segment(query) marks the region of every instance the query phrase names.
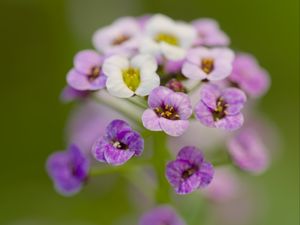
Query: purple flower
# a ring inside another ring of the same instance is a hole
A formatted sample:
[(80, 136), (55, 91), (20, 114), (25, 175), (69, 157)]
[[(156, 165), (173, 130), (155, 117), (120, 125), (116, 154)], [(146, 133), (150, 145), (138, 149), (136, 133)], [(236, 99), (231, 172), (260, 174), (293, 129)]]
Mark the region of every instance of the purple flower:
[(269, 155), (267, 154), (267, 150), (258, 133), (258, 132), (251, 127), (246, 127), (240, 131), (232, 138), (228, 142), (228, 146), (229, 152), (237, 166), (244, 170), (255, 173), (261, 173), (266, 170), (269, 165)]
[(174, 91), (175, 92), (181, 92), (186, 93), (187, 91), (183, 84), (178, 80), (174, 78), (170, 80), (166, 83), (166, 85), (165, 86), (170, 89)]
[(162, 206), (155, 208), (148, 212), (143, 215), (140, 220), (139, 225), (184, 225), (186, 224), (178, 215), (174, 209), (169, 206), (165, 205), (163, 206)]
[(232, 50), (225, 48), (220, 48), (208, 49), (203, 47), (199, 47), (190, 50), (187, 55), (186, 60), (182, 67), (182, 73), (188, 78), (195, 80), (209, 80), (214, 81), (223, 79), (230, 75), (232, 71), (232, 65), (234, 58), (234, 54)]
[(201, 151), (195, 147), (191, 146), (188, 146), (181, 149), (177, 155), (176, 160), (172, 161), (167, 164), (166, 172), (166, 176), (168, 180), (175, 190), (177, 194), (187, 194), (192, 192), (197, 189), (206, 187), (211, 182), (213, 177), (214, 171), (212, 164), (204, 160), (204, 157)]
[(106, 76), (102, 72), (101, 65), (102, 67), (103, 57), (96, 52), (92, 50), (83, 50), (76, 54), (74, 61), (74, 68), (70, 70), (67, 76), (67, 81), (69, 85), (73, 88), (81, 91), (86, 90), (97, 90), (101, 89), (105, 87), (106, 80)]
[(56, 190), (63, 195), (68, 196), (72, 195), (78, 192), (82, 187), (88, 176), (89, 166), (89, 161), (87, 158), (80, 150), (76, 145), (72, 145), (65, 151), (61, 152), (57, 152), (53, 154), (48, 158), (47, 163), (47, 171), (49, 175), (53, 181), (55, 185)]
[(198, 20), (192, 22), (192, 23), (195, 28), (197, 32), (198, 36), (195, 42), (195, 45), (199, 45), (210, 46), (210, 47), (215, 46), (226, 46), (230, 44), (230, 41), (227, 35), (221, 30), (220, 29), (218, 24), (215, 20), (209, 19), (200, 19)]
[(200, 100), (195, 107), (196, 118), (205, 126), (219, 128), (230, 131), (235, 130), (241, 127), (244, 121), (242, 113), (240, 112), (244, 105), (246, 101), (246, 95), (240, 90), (236, 88), (228, 88), (221, 90), (218, 86), (210, 84), (212, 85), (206, 85), (201, 88)]
[(265, 93), (268, 89), (270, 85), (270, 79), (268, 73), (262, 68), (261, 68), (256, 60), (253, 56), (246, 54), (238, 54), (235, 59), (233, 63), (233, 70), (231, 74), (228, 78), (232, 83), (240, 88), (251, 97), (259, 97)]
[(70, 102), (74, 100), (83, 99), (84, 99), (92, 92), (88, 91), (81, 91), (73, 88), (69, 86), (66, 86), (63, 90), (60, 97), (63, 102)]
[(192, 114), (192, 108), (191, 103), (189, 98), (186, 94), (182, 93), (176, 93), (169, 89), (165, 87), (160, 86), (152, 90), (149, 96), (148, 101), (149, 109), (145, 110), (142, 116), (142, 121), (144, 126), (148, 129), (154, 131), (163, 131), (171, 136), (179, 136), (183, 134), (187, 129), (189, 125), (188, 119)]
[(101, 138), (96, 141), (92, 148), (92, 153), (95, 158), (96, 159), (101, 162), (105, 162), (109, 164), (116, 165), (122, 165), (132, 157), (135, 156), (139, 156), (142, 154), (144, 146), (144, 141), (140, 134), (132, 130), (132, 129), (127, 122), (120, 120), (113, 120), (106, 128), (106, 134)]

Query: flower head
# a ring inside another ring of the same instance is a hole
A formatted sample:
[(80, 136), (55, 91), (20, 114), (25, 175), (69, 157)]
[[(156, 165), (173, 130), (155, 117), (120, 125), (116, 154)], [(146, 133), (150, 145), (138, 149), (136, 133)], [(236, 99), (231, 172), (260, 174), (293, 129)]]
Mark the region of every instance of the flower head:
[(182, 93), (177, 93), (165, 87), (160, 86), (154, 89), (150, 94), (148, 100), (149, 109), (145, 110), (142, 116), (142, 121), (144, 126), (148, 129), (154, 131), (163, 131), (169, 135), (174, 136), (179, 136), (183, 134), (187, 130), (189, 123), (188, 119), (192, 114), (192, 108), (191, 103), (189, 98), (186, 94)]
[(47, 171), (49, 175), (52, 179), (55, 185), (56, 190), (63, 195), (71, 195), (77, 193), (82, 187), (88, 176), (89, 165), (89, 161), (86, 157), (80, 150), (77, 146), (71, 145), (68, 150), (61, 152), (57, 152), (53, 154), (48, 158), (47, 163)]
[(261, 173), (265, 171), (269, 165), (269, 156), (266, 147), (258, 135), (256, 130), (251, 127), (247, 127), (242, 129), (232, 138), (228, 142), (228, 146), (229, 152), (237, 166), (244, 170), (255, 173)]
[(168, 180), (175, 190), (177, 194), (187, 194), (192, 192), (200, 188), (204, 188), (211, 183), (213, 177), (214, 171), (212, 164), (204, 160), (204, 157), (201, 151), (195, 147), (191, 146), (186, 146), (180, 150), (175, 160), (168, 163), (166, 171), (166, 176)]
[(186, 50), (191, 47), (196, 37), (196, 31), (192, 26), (187, 24), (183, 22), (175, 22), (170, 18), (166, 16), (162, 15), (155, 15), (149, 19), (145, 25), (145, 33), (146, 37), (141, 43), (140, 48), (140, 52), (152, 54), (156, 56), (162, 55), (164, 58), (172, 60), (179, 60), (185, 58)]
[(160, 206), (151, 210), (143, 215), (140, 220), (139, 225), (184, 225), (186, 224), (179, 216), (174, 209), (169, 206), (165, 205), (166, 206)]
[(215, 20), (209, 19), (201, 19), (197, 20), (192, 22), (192, 23), (195, 28), (197, 32), (197, 38), (195, 42), (196, 45), (200, 45), (212, 47), (213, 46), (225, 46), (229, 45), (230, 41), (228, 36), (221, 30), (220, 29), (218, 24)]
[(187, 91), (185, 87), (182, 82), (181, 82), (178, 80), (174, 78), (170, 80), (166, 83), (166, 85), (165, 86), (170, 89), (174, 91), (175, 92), (181, 92), (186, 93)]
[(92, 148), (92, 153), (95, 158), (96, 159), (101, 162), (105, 162), (109, 164), (116, 165), (121, 165), (128, 161), (131, 157), (135, 156), (139, 156), (142, 154), (144, 146), (144, 141), (140, 134), (132, 130), (132, 129), (127, 122), (120, 120), (114, 120), (106, 127), (106, 134), (102, 137), (96, 141)]
[(259, 65), (255, 58), (250, 55), (246, 54), (238, 54), (235, 59), (233, 63), (233, 69), (231, 74), (228, 78), (232, 83), (240, 88), (251, 97), (259, 97), (265, 93), (269, 89), (270, 81), (268, 73), (262, 68)]
[(160, 85), (160, 78), (156, 73), (157, 67), (157, 63), (154, 57), (147, 55), (138, 55), (130, 59), (124, 56), (119, 55), (115, 55), (106, 59), (103, 65), (103, 70), (105, 74), (108, 78), (106, 84), (108, 90), (111, 95), (118, 97), (125, 98), (132, 97), (133, 95), (146, 96), (156, 87)]
[(123, 54), (129, 53), (137, 49), (139, 45), (139, 37), (141, 33), (141, 29), (139, 24), (135, 18), (128, 17), (124, 17), (119, 19), (109, 26), (97, 30), (93, 36), (93, 43), (96, 49), (102, 53), (107, 55), (119, 53), (125, 53)]
[(208, 49), (203, 47), (199, 47), (190, 50), (187, 55), (186, 60), (183, 65), (182, 69), (182, 73), (188, 78), (196, 80), (203, 80), (205, 79), (214, 81), (217, 80), (221, 80), (229, 76), (232, 71), (232, 65), (234, 58), (234, 54), (232, 50), (225, 48), (220, 48)]
[(92, 50), (83, 50), (76, 54), (74, 61), (74, 68), (70, 70), (67, 76), (67, 81), (70, 86), (75, 89), (80, 91), (89, 90), (97, 90), (101, 89), (105, 87), (106, 77), (102, 72), (101, 65), (102, 67), (103, 57), (96, 52)]
[(240, 112), (244, 105), (246, 101), (246, 95), (240, 90), (236, 88), (228, 88), (221, 90), (218, 86), (214, 85), (205, 85), (201, 90), (200, 97), (200, 101), (196, 104), (195, 111), (196, 117), (204, 126), (219, 128), (231, 131), (239, 128), (242, 126), (244, 119), (242, 113)]

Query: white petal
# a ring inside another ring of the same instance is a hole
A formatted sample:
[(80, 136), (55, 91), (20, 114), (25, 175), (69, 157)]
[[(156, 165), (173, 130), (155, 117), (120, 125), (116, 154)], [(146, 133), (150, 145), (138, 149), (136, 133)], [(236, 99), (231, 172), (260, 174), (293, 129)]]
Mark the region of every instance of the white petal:
[(168, 31), (174, 27), (175, 23), (172, 19), (164, 15), (158, 14), (150, 18), (145, 28), (146, 34), (150, 36), (151, 37), (155, 36), (158, 33), (164, 31)]
[(141, 71), (142, 72), (154, 72), (156, 71), (158, 66), (157, 65), (156, 59), (152, 56), (148, 54), (142, 54), (135, 56), (131, 61), (131, 66), (135, 68), (139, 68)]
[(181, 22), (177, 22), (179, 23), (176, 23), (175, 31), (176, 35), (180, 40), (179, 39), (180, 45), (180, 46), (184, 48), (188, 48), (191, 47), (194, 41), (197, 37), (197, 33), (194, 27), (186, 23)]
[(186, 50), (182, 48), (168, 44), (164, 42), (161, 42), (160, 44), (161, 50), (163, 54), (167, 59), (172, 60), (180, 60), (184, 58), (186, 54)]
[(104, 73), (107, 77), (114, 76), (116, 76), (117, 71), (122, 71), (122, 69), (125, 69), (129, 67), (129, 61), (125, 56), (115, 55), (106, 59), (103, 64), (102, 69)]
[(153, 55), (155, 56), (159, 54), (160, 52), (160, 45), (156, 42), (149, 38), (145, 38), (142, 40), (141, 41), (140, 45), (139, 50), (141, 53)]
[(118, 77), (108, 77), (106, 84), (107, 89), (110, 94), (114, 96), (122, 98), (126, 98), (130, 97), (135, 93), (127, 87), (123, 80), (122, 76)]
[(135, 92), (137, 95), (141, 96), (145, 96), (149, 95), (149, 94), (152, 90), (160, 85), (160, 77), (155, 73), (141, 73), (141, 82), (138, 88)]

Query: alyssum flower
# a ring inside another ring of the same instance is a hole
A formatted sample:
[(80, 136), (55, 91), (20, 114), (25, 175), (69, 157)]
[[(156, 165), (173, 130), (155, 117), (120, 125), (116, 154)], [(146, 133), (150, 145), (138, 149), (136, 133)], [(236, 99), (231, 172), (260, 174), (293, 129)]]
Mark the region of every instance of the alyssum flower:
[(92, 50), (83, 50), (76, 54), (74, 58), (74, 68), (70, 70), (67, 76), (67, 81), (70, 86), (75, 89), (80, 91), (87, 90), (97, 90), (101, 89), (105, 87), (106, 80), (106, 76), (102, 72), (102, 68), (101, 70), (103, 60), (103, 56), (100, 55), (96, 52)]
[(195, 114), (197, 119), (205, 126), (219, 128), (224, 129), (230, 131), (235, 130), (241, 127), (244, 121), (244, 118), (241, 112), (242, 107), (243, 108), (246, 101), (246, 95), (240, 90), (236, 88), (227, 88), (223, 90), (216, 85), (209, 84), (202, 87), (200, 95), (200, 100), (195, 107)]
[(192, 114), (192, 108), (189, 96), (183, 93), (177, 93), (165, 87), (160, 86), (154, 89), (150, 94), (148, 98), (148, 104), (150, 108), (145, 111), (142, 116), (142, 121), (144, 126), (148, 129), (154, 131), (163, 131), (169, 135), (174, 136), (179, 136), (185, 132), (188, 127), (189, 123), (188, 119)]
[(147, 55), (137, 55), (131, 59), (125, 56), (119, 55), (115, 55), (106, 59), (103, 65), (103, 70), (107, 78), (106, 86), (109, 93), (114, 96), (122, 98), (128, 98), (134, 95), (145, 96), (149, 94), (155, 87), (159, 86), (160, 82), (160, 78), (156, 73), (157, 67), (157, 63), (154, 57)]
[(89, 167), (89, 161), (84, 153), (82, 153), (80, 149), (75, 145), (71, 145), (66, 151), (58, 152), (54, 153), (48, 158), (47, 163), (47, 171), (49, 175), (52, 179), (55, 185), (56, 190), (63, 195), (67, 196), (72, 195), (76, 193), (80, 190), (87, 179), (88, 175)]
[(175, 190), (177, 194), (187, 194), (192, 192), (200, 188), (204, 188), (211, 182), (213, 177), (214, 171), (212, 164), (204, 160), (204, 157), (201, 151), (195, 147), (191, 146), (188, 146), (181, 149), (177, 155), (176, 160), (172, 161), (167, 164), (166, 172), (166, 176), (168, 180)]
[(121, 165), (128, 161), (131, 157), (135, 156), (139, 156), (142, 154), (144, 147), (144, 141), (140, 134), (135, 131), (133, 131), (129, 124), (124, 121), (120, 120), (114, 120), (106, 127), (106, 134), (102, 137), (98, 139), (92, 148), (92, 153), (96, 160), (110, 164), (115, 165)]

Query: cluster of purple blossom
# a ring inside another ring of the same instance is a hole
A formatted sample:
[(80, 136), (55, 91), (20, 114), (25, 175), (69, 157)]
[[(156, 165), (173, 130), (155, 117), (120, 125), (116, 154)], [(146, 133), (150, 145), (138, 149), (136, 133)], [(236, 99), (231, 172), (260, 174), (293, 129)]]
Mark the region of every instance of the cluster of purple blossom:
[[(231, 134), (227, 145), (228, 153), (235, 165), (244, 170), (257, 173), (266, 169), (269, 160), (265, 146), (260, 137), (247, 120), (245, 124), (242, 111), (247, 101), (254, 101), (267, 92), (269, 85), (269, 75), (250, 54), (236, 53), (228, 47), (230, 41), (227, 35), (221, 30), (216, 22), (210, 19), (201, 19), (188, 23), (173, 20), (163, 15), (153, 15), (136, 18), (128, 17), (119, 19), (109, 26), (102, 28), (95, 32), (92, 40), (96, 50), (82, 50), (74, 58), (74, 66), (67, 75), (67, 85), (62, 95), (64, 101), (95, 99), (121, 112), (136, 125), (140, 124), (142, 128), (140, 132), (133, 129), (128, 122), (118, 119), (109, 122), (103, 135), (90, 144), (89, 152), (97, 161), (115, 166), (121, 166), (134, 156), (141, 156), (144, 149), (144, 132), (164, 132), (167, 136), (179, 137), (188, 131), (190, 122), (196, 119), (200, 126), (221, 130)], [(167, 163), (165, 173), (166, 178), (177, 194), (187, 194), (210, 185), (218, 191), (213, 182), (215, 171), (213, 164), (206, 160), (202, 151), (196, 146), (188, 145), (181, 148), (174, 160)], [(89, 156), (75, 145), (71, 145), (67, 151), (54, 153), (47, 161), (47, 170), (57, 189), (62, 195), (71, 195), (79, 191), (88, 178), (91, 165)], [(169, 206), (163, 206), (146, 214), (141, 220), (140, 225), (148, 225), (164, 224), (181, 225), (185, 224)], [(125, 110), (119, 104), (118, 97), (130, 104)], [(104, 97), (100, 95), (105, 92), (110, 94)]]

